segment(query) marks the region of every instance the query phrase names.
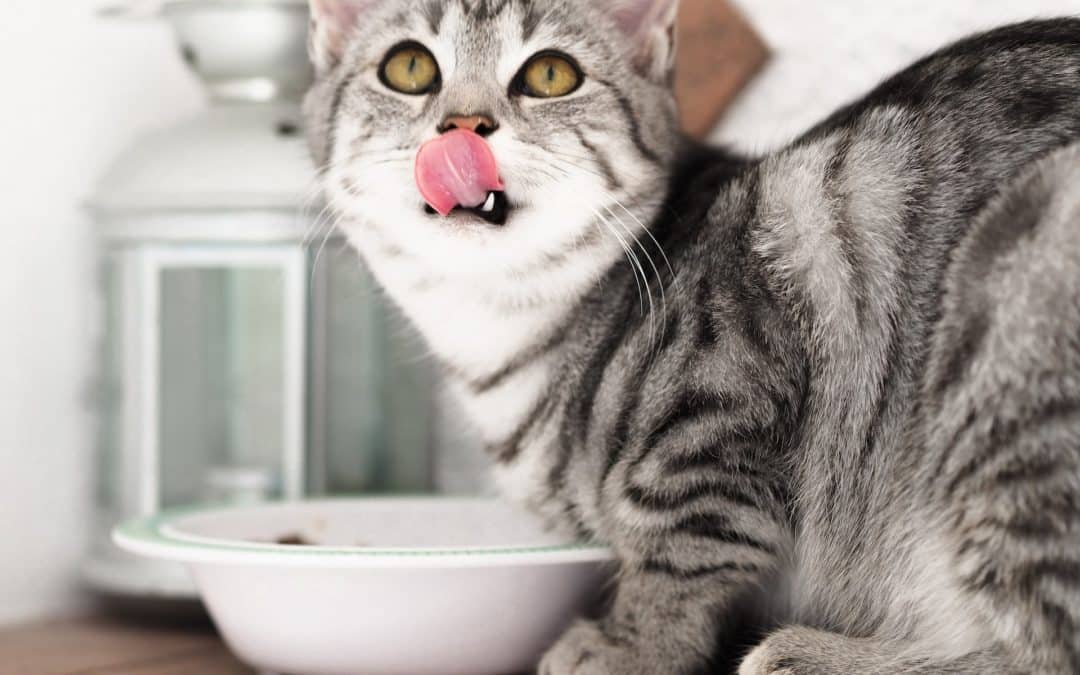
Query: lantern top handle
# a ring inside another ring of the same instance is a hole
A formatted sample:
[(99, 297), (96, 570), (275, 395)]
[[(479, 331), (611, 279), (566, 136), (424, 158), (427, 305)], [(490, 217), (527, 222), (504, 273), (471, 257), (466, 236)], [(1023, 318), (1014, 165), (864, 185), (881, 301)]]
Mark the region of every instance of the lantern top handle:
[(264, 102), (278, 100), (299, 101), (313, 80), (313, 70), (309, 62), (307, 44), (310, 18), (306, 0), (129, 0), (102, 8), (99, 14), (108, 18), (139, 19), (163, 18), (171, 25), (180, 57), (201, 80), (212, 99), (233, 102)]

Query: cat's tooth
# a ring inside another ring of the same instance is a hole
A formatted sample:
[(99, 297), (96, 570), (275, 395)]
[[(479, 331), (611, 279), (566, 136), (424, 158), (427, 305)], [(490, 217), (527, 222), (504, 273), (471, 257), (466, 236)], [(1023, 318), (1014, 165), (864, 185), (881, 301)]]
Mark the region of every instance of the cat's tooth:
[(495, 192), (489, 192), (488, 197), (482, 207), (482, 212), (490, 212), (494, 209), (495, 203)]

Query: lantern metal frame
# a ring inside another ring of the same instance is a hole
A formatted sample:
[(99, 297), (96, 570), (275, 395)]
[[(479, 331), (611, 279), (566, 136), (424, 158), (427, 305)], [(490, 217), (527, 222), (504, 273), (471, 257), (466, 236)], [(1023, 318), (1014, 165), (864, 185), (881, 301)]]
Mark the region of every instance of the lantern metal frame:
[(299, 499), (305, 492), (305, 388), (307, 289), (305, 278), (307, 267), (305, 251), (293, 245), (261, 245), (249, 247), (212, 248), (187, 244), (180, 246), (148, 244), (115, 253), (120, 257), (122, 296), (125, 308), (122, 332), (124, 344), (136, 347), (138, 353), (123, 362), (124, 400), (121, 456), (125, 467), (139, 467), (138, 494), (130, 511), (149, 516), (160, 509), (160, 411), (161, 371), (160, 348), (162, 274), (169, 269), (277, 269), (283, 274), (283, 336), (282, 495), (287, 499)]

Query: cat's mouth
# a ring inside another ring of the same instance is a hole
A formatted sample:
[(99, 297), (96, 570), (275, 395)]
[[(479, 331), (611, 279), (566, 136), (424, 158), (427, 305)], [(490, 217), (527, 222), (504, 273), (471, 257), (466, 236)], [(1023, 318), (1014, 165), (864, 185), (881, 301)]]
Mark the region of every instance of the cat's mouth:
[[(480, 220), (492, 225), (501, 226), (505, 224), (512, 209), (504, 191), (489, 191), (487, 198), (481, 205), (474, 207), (455, 206), (447, 217), (454, 218), (467, 218), (471, 220)], [(439, 216), (438, 212), (430, 205), (425, 205), (423, 210), (430, 215)]]
[(452, 219), (458, 223), (473, 224), (479, 221), (490, 225), (503, 226), (506, 222), (510, 208), (494, 154), (482, 136), (470, 129), (454, 128), (424, 143), (417, 153), (414, 176), (418, 189), (426, 204), (428, 213)]

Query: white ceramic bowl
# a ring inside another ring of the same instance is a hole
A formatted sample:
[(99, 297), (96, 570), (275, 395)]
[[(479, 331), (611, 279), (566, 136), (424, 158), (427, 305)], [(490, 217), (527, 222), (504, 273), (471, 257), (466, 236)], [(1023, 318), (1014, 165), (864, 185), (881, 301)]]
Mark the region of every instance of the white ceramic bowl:
[[(261, 670), (299, 675), (491, 675), (531, 671), (544, 650), (604, 586), (610, 572), (611, 551), (603, 547), (579, 544), (544, 532), (532, 518), (494, 499), (388, 498), (314, 501), (173, 512), (124, 524), (113, 532), (118, 546), (136, 554), (186, 563), (211, 614), (230, 647), (243, 660)], [(315, 546), (265, 543), (296, 535)]]

